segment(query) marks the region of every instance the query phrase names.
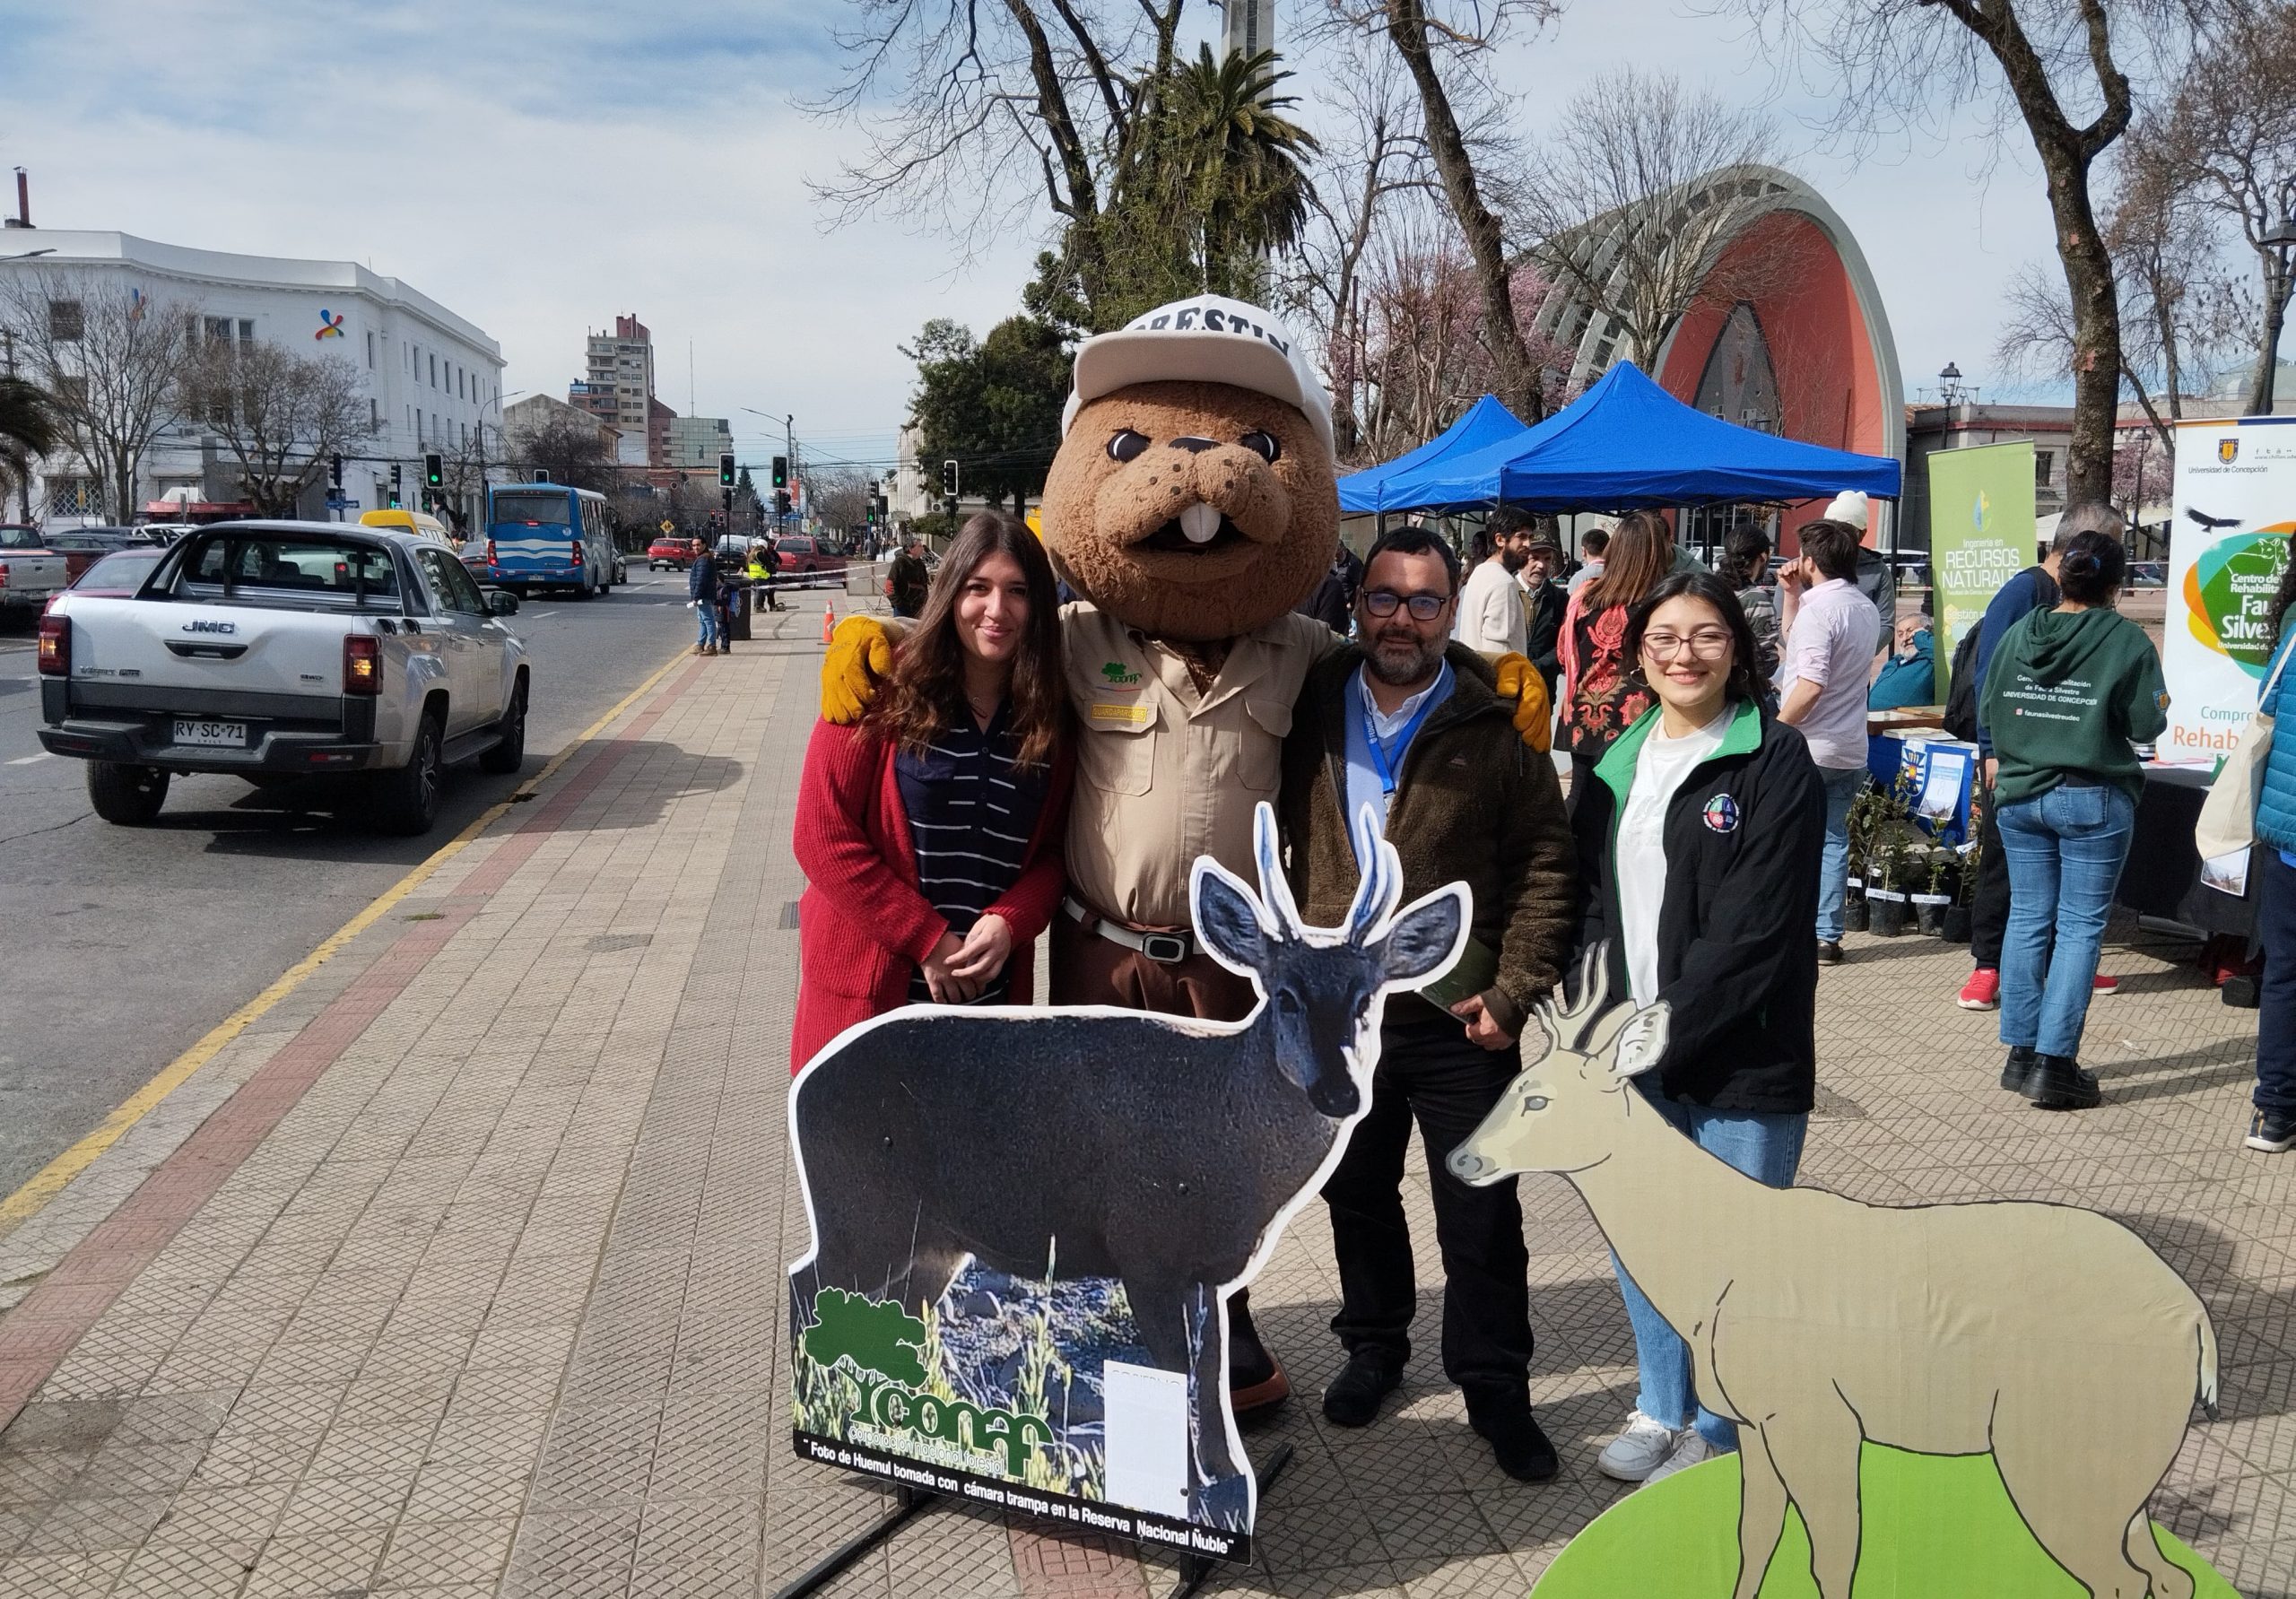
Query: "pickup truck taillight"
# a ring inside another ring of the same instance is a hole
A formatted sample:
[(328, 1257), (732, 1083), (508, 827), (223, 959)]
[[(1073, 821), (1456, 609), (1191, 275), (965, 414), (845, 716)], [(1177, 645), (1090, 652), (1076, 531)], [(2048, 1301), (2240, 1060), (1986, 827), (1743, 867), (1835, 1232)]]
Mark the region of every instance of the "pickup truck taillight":
[(37, 669), (40, 675), (68, 676), (70, 668), (70, 622), (68, 617), (48, 614), (39, 620)]
[(381, 692), (382, 669), (378, 639), (372, 636), (347, 635), (344, 643), (343, 692), (346, 695), (373, 696)]

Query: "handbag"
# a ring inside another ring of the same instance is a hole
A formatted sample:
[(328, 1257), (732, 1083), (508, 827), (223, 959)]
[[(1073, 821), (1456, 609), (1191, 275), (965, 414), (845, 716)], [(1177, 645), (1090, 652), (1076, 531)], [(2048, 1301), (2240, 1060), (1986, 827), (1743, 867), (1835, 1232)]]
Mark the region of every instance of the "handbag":
[[(2204, 865), (2234, 856), (2244, 856), (2253, 844), (2257, 787), (2272, 746), (2274, 718), (2260, 710), (2252, 713), (2216, 775), (2196, 826), (2196, 847)], [(2296, 647), (2286, 647), (2259, 697), (2259, 705), (2270, 700)], [(2237, 875), (2245, 880), (2244, 867)]]

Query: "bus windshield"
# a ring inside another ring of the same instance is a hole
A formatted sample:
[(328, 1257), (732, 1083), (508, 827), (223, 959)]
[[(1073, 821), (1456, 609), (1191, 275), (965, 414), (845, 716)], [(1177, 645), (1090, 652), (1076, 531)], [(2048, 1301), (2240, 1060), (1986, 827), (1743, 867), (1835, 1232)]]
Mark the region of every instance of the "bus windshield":
[(513, 523), (561, 526), (570, 526), (570, 492), (563, 489), (552, 490), (496, 491), (492, 499), (491, 520), (496, 524)]

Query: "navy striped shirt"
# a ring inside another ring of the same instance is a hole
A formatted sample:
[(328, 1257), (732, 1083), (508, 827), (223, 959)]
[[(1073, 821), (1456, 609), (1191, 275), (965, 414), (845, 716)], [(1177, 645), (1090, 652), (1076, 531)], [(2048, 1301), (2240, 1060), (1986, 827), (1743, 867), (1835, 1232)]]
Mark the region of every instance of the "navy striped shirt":
[[(961, 940), (987, 908), (1005, 894), (1017, 880), (1046, 795), (1047, 781), (1044, 768), (1019, 768), (1008, 701), (1000, 705), (985, 732), (969, 717), (941, 733), (928, 750), (899, 752), (895, 763), (898, 786), (910, 829), (920, 891)], [(1002, 1004), (1010, 994), (1011, 962), (985, 987), (974, 1004)], [(930, 1003), (932, 995), (920, 969), (910, 975), (909, 1003)]]

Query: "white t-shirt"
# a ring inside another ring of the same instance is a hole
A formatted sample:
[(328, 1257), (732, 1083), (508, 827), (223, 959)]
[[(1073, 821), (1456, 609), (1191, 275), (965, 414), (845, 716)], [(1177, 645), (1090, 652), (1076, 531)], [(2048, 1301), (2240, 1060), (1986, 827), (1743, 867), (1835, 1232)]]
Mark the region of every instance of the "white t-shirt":
[(1620, 911), (1620, 934), (1626, 957), (1631, 997), (1637, 1006), (1648, 1005), (1657, 995), (1657, 930), (1667, 876), (1664, 834), (1669, 801), (1692, 770), (1720, 747), (1737, 708), (1729, 705), (1709, 724), (1679, 738), (1667, 738), (1662, 722), (1649, 732), (1639, 752), (1633, 782), (1615, 833), (1614, 859)]
[(1524, 653), (1526, 635), (1521, 588), (1500, 560), (1493, 558), (1478, 563), (1466, 577), (1460, 595), (1455, 637), (1470, 648), (1485, 653)]

